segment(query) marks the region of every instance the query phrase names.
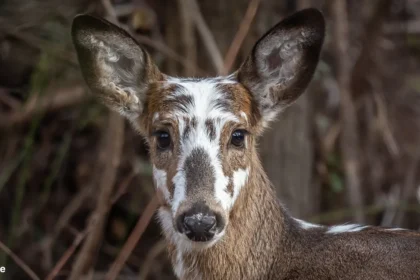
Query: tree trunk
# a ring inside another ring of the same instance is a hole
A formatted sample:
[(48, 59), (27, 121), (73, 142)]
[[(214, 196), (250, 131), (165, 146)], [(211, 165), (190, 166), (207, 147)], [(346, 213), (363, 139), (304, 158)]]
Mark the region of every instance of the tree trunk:
[[(319, 212), (319, 186), (312, 183), (313, 157), (314, 157), (311, 136), (311, 123), (310, 88), (294, 104), (281, 113), (277, 121), (273, 122), (270, 128), (263, 136), (260, 142), (261, 154), (263, 165), (281, 200), (290, 211), (294, 215), (301, 218), (308, 218), (314, 213)], [(281, 17), (278, 12), (286, 7), (280, 7), (276, 1), (270, 1), (261, 7), (260, 14), (265, 16), (265, 23), (260, 19), (260, 28), (268, 29), (269, 28), (291, 11), (284, 11)], [(298, 3), (298, 9), (304, 8), (308, 3)]]

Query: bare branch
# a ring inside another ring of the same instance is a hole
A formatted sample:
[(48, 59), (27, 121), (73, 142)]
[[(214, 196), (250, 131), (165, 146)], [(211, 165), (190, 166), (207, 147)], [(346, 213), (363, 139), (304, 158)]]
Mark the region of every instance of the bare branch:
[(27, 266), (21, 259), (8, 248), (5, 244), (0, 241), (0, 249), (3, 251), (12, 258), (17, 265), (33, 280), (40, 280), (40, 278), (36, 275), (34, 271)]
[(239, 29), (236, 34), (229, 48), (224, 60), (224, 65), (222, 75), (227, 75), (232, 68), (237, 56), (240, 49), (249, 31), (251, 25), (255, 16), (261, 1), (259, 0), (251, 0), (249, 4), (245, 14), (240, 24)]
[(86, 231), (79, 233), (74, 240), (72, 244), (65, 252), (61, 257), (52, 270), (46, 278), (46, 280), (53, 280), (58, 274), (67, 262), (71, 256), (72, 256), (79, 245), (83, 240), (86, 237), (87, 233)]
[(66, 107), (72, 106), (81, 103), (88, 96), (85, 92), (85, 88), (82, 86), (75, 86), (75, 87), (56, 89), (51, 90), (52, 93), (39, 98), (35, 97), (31, 99), (19, 110), (10, 114), (4, 114), (0, 115), (0, 128), (6, 128), (21, 124), (31, 120), (33, 116), (39, 113), (46, 111), (56, 111)]
[(205, 21), (200, 10), (199, 6), (195, 0), (190, 0), (191, 8), (193, 13), (193, 17), (197, 27), (197, 29), (211, 58), (211, 61), (216, 69), (217, 73), (222, 73), (224, 67), (223, 59), (220, 51), (218, 47), (215, 39), (213, 35)]
[(167, 248), (167, 244), (165, 240), (160, 240), (162, 241), (157, 242), (150, 250), (139, 271), (139, 279), (147, 279), (147, 277), (153, 265), (153, 262), (156, 258), (158, 256)]
[[(191, 0), (178, 0), (178, 4), (181, 14), (182, 32), (182, 36), (184, 43), (185, 48), (184, 52), (187, 60), (191, 65), (196, 65), (197, 59), (197, 48), (194, 33), (195, 29), (194, 26), (193, 17), (190, 12), (191, 6)], [(195, 76), (195, 69), (189, 66), (186, 66), (184, 74), (187, 76)]]
[(113, 280), (117, 278), (120, 272), (128, 258), (140, 239), (142, 235), (146, 229), (150, 221), (159, 205), (159, 198), (157, 193), (149, 203), (146, 207), (143, 213), (140, 217), (135, 227), (120, 252), (117, 258), (112, 265), (106, 276), (105, 280)]
[(348, 37), (349, 30), (346, 0), (336, 0), (331, 2), (332, 6), (332, 11), (334, 23), (333, 27), (334, 37), (335, 52), (337, 64), (337, 77), (339, 88), (341, 94), (340, 103), (340, 116), (342, 124), (341, 137), (341, 151), (346, 177), (346, 188), (348, 192), (349, 204), (354, 210), (354, 219), (361, 224), (365, 221), (365, 215), (363, 211), (363, 201), (361, 187), (359, 165), (359, 157), (360, 153), (359, 136), (357, 125), (356, 109), (351, 96), (350, 85), (350, 63), (348, 53), (349, 42)]
[(375, 62), (374, 64), (372, 58), (377, 52), (378, 47), (382, 35), (383, 25), (386, 18), (390, 12), (393, 0), (381, 0), (383, 1), (378, 1), (374, 8), (373, 14), (366, 25), (362, 49), (358, 57), (351, 73), (350, 72), (352, 91), (354, 98), (356, 98), (366, 93), (366, 92), (370, 87), (370, 81), (369, 77), (371, 77), (370, 73), (374, 72)]

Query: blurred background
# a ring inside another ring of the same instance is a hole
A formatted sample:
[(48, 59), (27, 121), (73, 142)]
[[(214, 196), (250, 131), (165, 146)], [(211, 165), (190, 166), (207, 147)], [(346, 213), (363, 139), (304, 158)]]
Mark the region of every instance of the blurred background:
[[(211, 76), (235, 70), (250, 51), (257, 39), (273, 25), (292, 12), (307, 7), (316, 7), (323, 11), (327, 20), (327, 33), (320, 63), (310, 87), (298, 102), (285, 111), (259, 141), (259, 150), (264, 165), (280, 198), (294, 216), (316, 223), (329, 224), (351, 222), (420, 229), (420, 0), (299, 0), (171, 0), (2, 0), (0, 4), (0, 265), (6, 268), (0, 279), (104, 279), (111, 268), (118, 272), (106, 279), (174, 279), (159, 226), (152, 214), (156, 206), (147, 149), (141, 137), (132, 130), (129, 124), (97, 102), (88, 91), (81, 77), (70, 36), (71, 19), (78, 13), (90, 13), (105, 17), (126, 29), (149, 51), (162, 71), (170, 75), (187, 76)], [(118, 258), (119, 252), (125, 252), (129, 258)]]

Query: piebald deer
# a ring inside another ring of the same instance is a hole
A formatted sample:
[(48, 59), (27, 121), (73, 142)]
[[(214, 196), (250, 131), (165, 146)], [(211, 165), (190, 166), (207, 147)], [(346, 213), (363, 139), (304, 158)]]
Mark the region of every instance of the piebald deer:
[(236, 72), (226, 77), (196, 79), (171, 77), (160, 72), (147, 53), (128, 33), (105, 20), (86, 15), (77, 16), (73, 21), (72, 34), (83, 75), (89, 87), (107, 106), (128, 118), (149, 144), (155, 185), (163, 194), (164, 203), (159, 210), (159, 219), (166, 237), (175, 273), (179, 279), (411, 279), (420, 279), (420, 234), (400, 229), (389, 229), (348, 224), (328, 227), (308, 223), (292, 217), (278, 201), (258, 158), (255, 145), (256, 139), (276, 114), (297, 99), (307, 86), (315, 70), (324, 38), (325, 26), (323, 15), (315, 9), (306, 9), (288, 17), (275, 26), (257, 42), (250, 55)]

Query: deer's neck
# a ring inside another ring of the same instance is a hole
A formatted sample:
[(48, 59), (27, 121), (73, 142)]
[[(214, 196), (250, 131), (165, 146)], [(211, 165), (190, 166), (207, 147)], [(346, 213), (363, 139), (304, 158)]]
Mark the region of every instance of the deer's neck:
[(182, 253), (173, 247), (172, 258), (175, 268), (179, 268), (183, 279), (250, 279), (262, 276), (272, 270), (272, 266), (286, 261), (287, 254), (281, 253), (285, 248), (285, 241), (283, 237), (286, 232), (287, 222), (290, 218), (286, 212), (279, 203), (267, 177), (259, 164), (251, 168), (247, 184), (242, 189), (231, 213), (225, 235), (217, 244), (203, 251), (195, 251)]

